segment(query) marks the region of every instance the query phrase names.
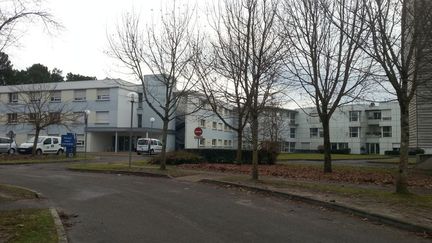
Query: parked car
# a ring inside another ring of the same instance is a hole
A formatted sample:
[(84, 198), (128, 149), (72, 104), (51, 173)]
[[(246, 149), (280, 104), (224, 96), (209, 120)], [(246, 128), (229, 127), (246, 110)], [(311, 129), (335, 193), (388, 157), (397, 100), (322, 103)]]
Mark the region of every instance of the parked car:
[(16, 143), (13, 139), (5, 137), (0, 137), (0, 153), (4, 153), (13, 154), (17, 151), (17, 147)]
[(142, 153), (147, 153), (151, 155), (153, 154), (160, 153), (162, 149), (162, 143), (160, 140), (151, 138), (139, 138), (137, 141), (136, 151), (139, 156)]
[[(65, 150), (61, 145), (61, 137), (53, 136), (39, 136), (38, 139), (37, 143), (36, 152), (37, 155), (48, 154), (63, 154), (64, 150)], [(18, 147), (18, 152), (21, 154), (32, 154), (33, 144), (35, 137), (32, 137)]]

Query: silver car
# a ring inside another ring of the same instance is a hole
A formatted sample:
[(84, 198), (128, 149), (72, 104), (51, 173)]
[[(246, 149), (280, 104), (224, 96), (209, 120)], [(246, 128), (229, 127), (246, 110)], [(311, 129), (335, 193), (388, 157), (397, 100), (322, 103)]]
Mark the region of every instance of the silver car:
[(14, 153), (17, 152), (17, 146), (15, 142), (9, 138), (5, 137), (0, 137), (0, 153), (16, 154)]

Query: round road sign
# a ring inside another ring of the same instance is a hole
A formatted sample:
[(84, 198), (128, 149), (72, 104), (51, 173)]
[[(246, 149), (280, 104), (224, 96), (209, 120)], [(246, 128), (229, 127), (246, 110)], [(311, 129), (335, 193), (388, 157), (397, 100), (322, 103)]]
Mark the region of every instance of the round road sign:
[(200, 136), (204, 133), (203, 132), (202, 128), (198, 127), (197, 126), (194, 130), (195, 137), (196, 136)]

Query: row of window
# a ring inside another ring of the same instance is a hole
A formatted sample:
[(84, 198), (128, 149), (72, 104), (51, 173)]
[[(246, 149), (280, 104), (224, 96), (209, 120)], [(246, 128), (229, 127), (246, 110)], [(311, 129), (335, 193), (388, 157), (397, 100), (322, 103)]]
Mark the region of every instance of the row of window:
[[(39, 119), (38, 117), (38, 113), (33, 113), (23, 114), (23, 118), (18, 119), (18, 113), (8, 113), (7, 116), (7, 123), (11, 124), (15, 124), (23, 121), (18, 121), (20, 120), (24, 120), (30, 123), (31, 123)], [(95, 123), (104, 124), (110, 123), (109, 122), (109, 111), (96, 111), (95, 113), (96, 119)], [(49, 119), (50, 119), (55, 122), (60, 122), (61, 120), (61, 114), (58, 112), (50, 112), (48, 113)], [(75, 122), (80, 123), (84, 123), (84, 113), (82, 112), (76, 112), (74, 113), (81, 114), (82, 119), (79, 119)], [(77, 117), (79, 117), (78, 114)]]
[[(211, 142), (211, 146), (214, 147), (232, 147), (232, 140), (213, 139), (212, 139)], [(199, 141), (200, 148), (201, 147), (205, 147), (206, 145), (206, 140), (205, 138), (201, 138)]]
[[(391, 117), (382, 117), (382, 112), (380, 111), (368, 111), (367, 114), (367, 119), (370, 120), (391, 120)], [(349, 114), (349, 121), (352, 122), (356, 122), (360, 121), (361, 113), (361, 111), (350, 111)]]
[[(28, 99), (31, 101), (39, 101), (43, 98), (47, 98), (48, 99), (52, 102), (60, 102), (62, 101), (61, 96), (61, 92), (63, 91), (52, 91), (47, 95), (43, 95), (42, 93), (38, 92), (30, 92), (25, 94), (23, 98), (24, 99)], [(102, 89), (97, 89), (97, 96), (96, 100), (102, 101), (109, 100), (110, 100), (110, 89), (108, 88), (104, 88)], [(73, 101), (80, 102), (86, 101), (87, 90), (83, 89), (77, 89), (79, 90), (74, 90), (74, 96)], [(19, 93), (9, 93), (9, 103), (18, 103), (19, 99)]]
[[(366, 132), (366, 135), (372, 135), (386, 137), (392, 137), (392, 127), (390, 126), (382, 126), (379, 131), (373, 132)], [(323, 130), (320, 128), (310, 128), (310, 138), (314, 138), (323, 137)], [(354, 138), (360, 137), (360, 127), (349, 127), (349, 137)]]

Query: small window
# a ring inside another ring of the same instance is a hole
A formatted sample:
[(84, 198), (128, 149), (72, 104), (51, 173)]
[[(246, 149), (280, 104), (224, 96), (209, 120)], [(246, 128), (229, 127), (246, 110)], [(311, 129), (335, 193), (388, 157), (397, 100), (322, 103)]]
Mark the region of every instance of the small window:
[(161, 141), (157, 141), (157, 143), (160, 147), (161, 146), (163, 145)]
[(143, 93), (139, 92), (141, 93), (138, 93), (138, 108), (141, 109), (143, 104)]
[(137, 126), (138, 128), (142, 128), (142, 114), (138, 114), (137, 117)]
[(57, 123), (61, 121), (61, 117), (59, 112), (53, 112), (49, 113), (50, 122), (55, 123)]
[(295, 138), (296, 136), (296, 128), (290, 128), (290, 138)]
[(382, 131), (383, 137), (392, 137), (392, 127), (390, 126), (385, 126), (381, 129), (383, 129), (383, 133)]
[(51, 91), (50, 100), (52, 102), (61, 102), (61, 91), (53, 91), (52, 93)]
[(319, 129), (317, 128), (310, 128), (310, 136), (311, 138), (315, 138), (318, 137), (318, 133)]
[(349, 114), (349, 121), (352, 122), (356, 122), (360, 121), (360, 116), (361, 112), (359, 111), (350, 111)]
[(58, 138), (53, 138), (53, 144), (58, 144), (59, 142)]
[(206, 120), (205, 119), (201, 119), (200, 122), (200, 127), (205, 128), (206, 124)]
[(51, 138), (46, 138), (48, 139), (45, 139), (43, 143), (44, 145), (48, 145), (51, 144)]
[(17, 113), (9, 113), (7, 114), (8, 118), (8, 123), (10, 124), (17, 123), (18, 121)]
[(223, 123), (218, 123), (218, 130), (222, 131), (223, 129)]
[(74, 101), (86, 101), (86, 90), (74, 90)]
[(199, 141), (199, 145), (201, 146), (205, 146), (205, 138), (201, 138)]
[(9, 103), (18, 103), (18, 93), (9, 93)]
[(213, 122), (212, 125), (212, 129), (215, 130), (217, 129), (217, 122)]
[(76, 146), (83, 147), (85, 144), (85, 135), (83, 134), (77, 134), (76, 137)]
[(212, 146), (216, 146), (217, 142), (217, 140), (216, 139), (212, 139)]
[(97, 100), (101, 101), (104, 100), (109, 100), (110, 98), (110, 89), (106, 88), (107, 89), (97, 89)]
[(350, 137), (354, 138), (359, 137), (359, 135), (360, 127), (349, 127), (349, 133)]

